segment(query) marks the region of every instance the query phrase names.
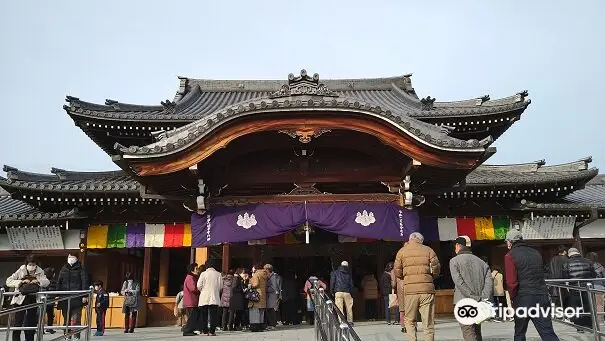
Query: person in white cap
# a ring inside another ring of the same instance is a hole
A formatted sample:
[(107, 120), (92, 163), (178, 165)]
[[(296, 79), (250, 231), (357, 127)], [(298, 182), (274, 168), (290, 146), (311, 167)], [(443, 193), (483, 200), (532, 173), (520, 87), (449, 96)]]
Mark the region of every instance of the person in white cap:
[(346, 318), (350, 325), (353, 325), (353, 299), (351, 294), (353, 289), (353, 281), (351, 271), (347, 261), (342, 261), (341, 266), (330, 274), (330, 290), (334, 297), (336, 306), (344, 315), (345, 311), (344, 309), (346, 306)]
[[(570, 279), (587, 279), (596, 278), (596, 273), (593, 262), (583, 257), (582, 256), (577, 248), (570, 248), (568, 251), (568, 260), (563, 266), (563, 277)], [(580, 293), (580, 291), (570, 289), (568, 303), (570, 307), (583, 308), (583, 312), (587, 313), (591, 312), (589, 303), (589, 298), (587, 292)], [(591, 315), (583, 315), (571, 321), (577, 325), (592, 328), (592, 322)], [(586, 282), (575, 282), (571, 281), (569, 285), (586, 288)], [(581, 333), (585, 331), (582, 328), (576, 330)]]
[[(542, 255), (537, 250), (527, 245), (524, 241), (521, 232), (515, 229), (508, 230), (505, 241), (509, 251), (505, 256), (505, 270), (507, 287), (514, 309), (522, 307), (527, 309), (532, 308), (539, 307), (540, 310), (550, 308), (550, 302), (544, 274)], [(551, 318), (543, 316), (533, 317), (523, 316), (525, 317), (514, 316), (514, 341), (521, 341), (526, 340), (526, 333), (530, 319), (532, 321), (542, 340), (555, 341), (560, 341), (553, 329)]]
[[(486, 262), (472, 253), (471, 248), (471, 239), (467, 236), (459, 236), (455, 241), (455, 248), (456, 256), (451, 259), (449, 265), (452, 278), (455, 285), (454, 300), (453, 304), (456, 305), (461, 299), (468, 298), (472, 299), (478, 302), (484, 300), (492, 301), (493, 285), (493, 281), (489, 267)], [(460, 325), (464, 341), (482, 341), (481, 324), (467, 325), (461, 324)]]
[(430, 341), (434, 340), (435, 329), (434, 327), (435, 321), (434, 317), (435, 311), (435, 289), (433, 281), (439, 275), (441, 266), (438, 258), (434, 251), (429, 247), (423, 244), (424, 238), (422, 234), (418, 232), (410, 233), (409, 240), (397, 253), (394, 266), (395, 274), (397, 279), (403, 280), (404, 291), (403, 295), (399, 298), (400, 309), (404, 309), (405, 329), (409, 341), (417, 341), (417, 331), (416, 324), (418, 312), (420, 314), (423, 326), (423, 340)]

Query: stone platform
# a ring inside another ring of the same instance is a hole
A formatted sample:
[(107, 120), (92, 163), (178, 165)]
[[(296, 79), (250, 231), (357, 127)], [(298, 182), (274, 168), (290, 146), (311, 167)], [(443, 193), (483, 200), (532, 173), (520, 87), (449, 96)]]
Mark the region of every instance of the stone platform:
[[(223, 340), (262, 341), (314, 341), (313, 327), (305, 325), (299, 326), (278, 326), (276, 330), (257, 333), (245, 332), (224, 332), (218, 331), (216, 337), (209, 337), (209, 339), (219, 341)], [(138, 328), (134, 334), (123, 334), (121, 330), (107, 330), (106, 335), (102, 337), (91, 337), (91, 341), (152, 341), (169, 340), (173, 341), (182, 340), (197, 340), (206, 336), (183, 337), (178, 328), (174, 327), (167, 327), (163, 328)], [(407, 340), (400, 327), (387, 325), (383, 322), (360, 322), (355, 324), (355, 329), (362, 341), (402, 341)], [(507, 322), (501, 323), (485, 322), (482, 329), (484, 340), (496, 340), (509, 341), (513, 339), (513, 322)], [(454, 319), (437, 319), (435, 340), (458, 341), (463, 339), (458, 324)], [(594, 340), (590, 334), (578, 334), (574, 328), (555, 323), (556, 333), (562, 341)], [(527, 340), (541, 340), (531, 322), (527, 335)], [(5, 334), (0, 332), (0, 340), (4, 340)], [(422, 340), (421, 328), (419, 328), (419, 340)], [(47, 335), (44, 340), (50, 340), (51, 336)], [(55, 333), (54, 337), (59, 336)]]

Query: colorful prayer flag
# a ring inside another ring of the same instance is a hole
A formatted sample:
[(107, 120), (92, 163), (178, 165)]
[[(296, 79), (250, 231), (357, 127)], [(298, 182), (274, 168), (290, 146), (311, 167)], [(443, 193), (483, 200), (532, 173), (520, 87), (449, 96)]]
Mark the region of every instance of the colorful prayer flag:
[(145, 224), (141, 223), (128, 223), (126, 227), (126, 246), (124, 247), (131, 248), (141, 248), (145, 246)]
[(438, 225), (439, 241), (448, 241), (455, 240), (459, 234), (457, 227), (457, 219), (453, 218), (438, 218)]
[(191, 246), (192, 238), (191, 228), (191, 224), (184, 224), (184, 226), (183, 241), (182, 246), (186, 247), (190, 247)]
[(440, 241), (440, 235), (438, 226), (438, 222), (437, 218), (433, 217), (420, 217), (420, 231), (424, 237), (425, 241)]
[(476, 240), (494, 240), (495, 238), (494, 226), (493, 225), (492, 218), (488, 217), (476, 217), (474, 220), (475, 224)]
[(497, 240), (504, 240), (508, 231), (510, 227), (510, 222), (509, 218), (493, 218), (492, 221), (493, 221), (495, 238)]
[(164, 241), (164, 247), (180, 247), (183, 245), (184, 233), (184, 224), (165, 224)]
[(109, 226), (107, 237), (107, 248), (124, 248), (126, 243), (126, 224), (113, 224)]
[(164, 247), (164, 241), (165, 225), (163, 224), (145, 224), (145, 247)]
[(456, 220), (457, 230), (458, 236), (466, 235), (467, 236), (472, 240), (476, 240), (475, 218), (459, 217), (457, 217)]
[(87, 248), (96, 249), (107, 248), (107, 244), (108, 226), (106, 225), (91, 225), (88, 230), (87, 239)]

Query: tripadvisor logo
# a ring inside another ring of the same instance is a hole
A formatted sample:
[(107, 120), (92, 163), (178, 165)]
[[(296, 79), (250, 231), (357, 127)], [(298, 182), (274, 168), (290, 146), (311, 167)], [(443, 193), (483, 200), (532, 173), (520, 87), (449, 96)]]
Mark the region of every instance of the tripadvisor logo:
[(459, 324), (468, 325), (478, 324), (488, 319), (496, 316), (500, 316), (505, 319), (517, 317), (522, 318), (547, 318), (551, 319), (556, 318), (560, 319), (565, 318), (569, 319), (578, 318), (584, 309), (570, 307), (564, 308), (553, 305), (549, 306), (518, 307), (514, 309), (510, 307), (503, 307), (502, 305), (494, 306), (490, 301), (475, 301), (474, 299), (464, 298), (457, 303), (454, 308), (454, 315)]

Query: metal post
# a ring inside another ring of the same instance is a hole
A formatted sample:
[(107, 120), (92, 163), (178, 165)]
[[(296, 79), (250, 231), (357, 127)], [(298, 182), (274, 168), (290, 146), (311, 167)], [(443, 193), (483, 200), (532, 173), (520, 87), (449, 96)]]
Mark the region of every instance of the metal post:
[[(37, 328), (37, 336), (36, 334), (37, 341), (43, 341), (44, 335), (44, 317), (46, 304), (47, 300), (46, 295), (41, 295), (41, 300), (39, 308), (39, 312)], [(27, 315), (27, 310), (26, 313)]]
[(349, 341), (350, 339), (350, 332), (349, 325), (346, 323), (341, 323), (339, 327), (340, 331), (341, 337), (340, 337), (342, 341)]
[(69, 326), (71, 322), (71, 300), (69, 297), (67, 300), (67, 309), (65, 315), (64, 313), (65, 325), (66, 327), (64, 333), (65, 335), (69, 335), (67, 334), (70, 333)]
[(94, 288), (92, 285), (89, 289), (88, 297), (87, 314), (86, 319), (87, 317), (87, 329), (85, 332), (84, 337), (85, 341), (89, 341), (91, 336), (92, 318), (92, 314), (93, 300)]
[(587, 284), (588, 301), (591, 313), (590, 312), (592, 323), (592, 325), (594, 340), (599, 341), (600, 337), (598, 328), (598, 324), (596, 308), (596, 304), (593, 289), (593, 284), (591, 283), (587, 283), (586, 286)]
[(0, 310), (2, 310), (4, 306), (4, 294), (5, 290), (4, 288), (0, 288)]
[(334, 319), (335, 314), (333, 314), (334, 310), (334, 304), (331, 300), (327, 300), (329, 301), (326, 301), (326, 315), (325, 313), (327, 327), (329, 336), (328, 337), (329, 340), (332, 341), (336, 340), (337, 335), (335, 335), (336, 331), (335, 328), (331, 328), (331, 326), (336, 324), (340, 322), (338, 322), (338, 317), (336, 314), (336, 321), (332, 321), (333, 317)]

